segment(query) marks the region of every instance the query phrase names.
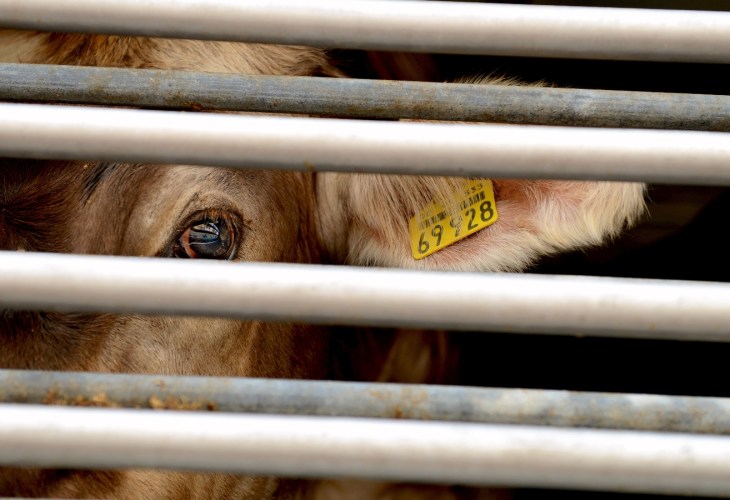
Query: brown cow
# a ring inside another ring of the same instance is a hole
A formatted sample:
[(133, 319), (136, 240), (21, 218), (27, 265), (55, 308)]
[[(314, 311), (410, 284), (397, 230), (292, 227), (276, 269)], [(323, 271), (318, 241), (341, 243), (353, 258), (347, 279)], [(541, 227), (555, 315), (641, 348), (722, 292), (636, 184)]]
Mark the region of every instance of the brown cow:
[[(0, 249), (7, 250), (308, 263), (332, 263), (469, 270), (520, 270), (542, 255), (603, 242), (636, 218), (644, 208), (641, 184), (552, 181), (493, 181), (500, 219), (495, 224), (421, 261), (411, 258), (407, 221), (431, 201), (449, 193), (456, 181), (444, 178), (331, 174), (84, 162), (30, 161), (0, 160)], [(323, 328), (214, 319), (0, 311), (0, 368), (303, 378), (333, 377), (331, 360), (342, 356)], [(310, 48), (248, 44), (0, 31), (0, 61), (187, 70), (254, 74), (339, 76), (322, 51)], [(32, 496), (131, 498), (257, 498), (292, 495), (300, 486), (270, 478), (244, 478), (221, 474), (162, 473), (149, 471), (95, 472), (15, 470), (0, 470), (0, 493)], [(382, 357), (382, 366), (368, 375), (377, 379), (428, 380), (438, 362), (400, 362), (435, 350), (419, 337), (403, 334)], [(398, 373), (406, 365), (412, 373)]]

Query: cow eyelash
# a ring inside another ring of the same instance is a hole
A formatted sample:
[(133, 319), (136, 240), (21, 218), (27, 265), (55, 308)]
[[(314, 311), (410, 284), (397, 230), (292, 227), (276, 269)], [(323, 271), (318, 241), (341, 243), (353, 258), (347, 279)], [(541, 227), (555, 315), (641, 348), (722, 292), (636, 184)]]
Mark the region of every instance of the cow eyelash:
[(238, 244), (238, 226), (231, 214), (218, 210), (211, 210), (197, 213), (187, 219), (188, 221), (177, 234), (172, 244), (171, 256), (176, 258), (199, 259), (232, 260), (236, 256)]

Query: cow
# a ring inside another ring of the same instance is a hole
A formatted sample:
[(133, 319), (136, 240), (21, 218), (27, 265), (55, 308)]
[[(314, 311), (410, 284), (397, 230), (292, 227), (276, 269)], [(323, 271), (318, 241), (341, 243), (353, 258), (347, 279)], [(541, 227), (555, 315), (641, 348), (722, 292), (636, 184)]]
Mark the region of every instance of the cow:
[[(448, 202), (464, 181), (443, 177), (301, 172), (78, 161), (47, 161), (0, 159), (0, 246), (1, 250), (302, 263), (319, 263), (465, 271), (520, 271), (544, 255), (608, 241), (643, 213), (643, 185), (631, 183), (493, 179), (493, 195), (500, 217), (495, 223), (423, 259), (413, 258), (408, 221), (434, 201)], [(367, 330), (354, 345), (370, 350), (367, 369), (357, 369), (355, 360), (364, 358), (323, 327), (222, 319), (0, 310), (0, 368), (186, 375), (239, 376), (323, 379), (341, 376), (374, 380), (435, 381), (448, 357), (442, 336), (428, 337), (404, 330), (369, 343)], [(203, 71), (242, 74), (343, 76), (324, 50), (303, 47), (0, 30), (0, 62), (12, 62)], [(330, 489), (272, 478), (227, 475), (142, 471), (64, 471), (0, 469), (0, 495), (42, 496), (72, 498), (261, 498), (319, 494)], [(388, 488), (376, 490), (390, 496)]]

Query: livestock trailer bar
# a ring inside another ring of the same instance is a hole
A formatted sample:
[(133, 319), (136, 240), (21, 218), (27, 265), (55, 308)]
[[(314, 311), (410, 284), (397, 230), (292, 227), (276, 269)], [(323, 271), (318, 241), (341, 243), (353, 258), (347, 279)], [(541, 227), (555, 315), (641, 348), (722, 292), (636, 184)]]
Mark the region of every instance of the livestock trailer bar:
[(361, 118), (478, 121), (602, 127), (618, 127), (730, 131), (730, 96), (550, 88), (520, 86), (434, 83), (348, 79), (200, 73), (195, 72), (21, 64), (0, 64), (0, 101), (35, 101), (74, 104), (99, 104), (171, 109), (223, 111), (245, 111), (344, 116)]
[(277, 0), (255, 1), (225, 0), (110, 0), (103, 2), (96, 0), (3, 0), (0, 26), (38, 30), (81, 32), (310, 45), (324, 47), (476, 54), (726, 63), (730, 62), (730, 13), (715, 12), (485, 4), (431, 1), (365, 0), (307, 0)]
[(571, 333), (648, 338), (730, 341), (730, 284), (588, 277), (432, 272), (311, 265), (185, 261), (167, 259), (0, 252), (0, 306), (5, 308), (97, 312), (203, 315), (295, 322), (537, 333)]
[(730, 136), (721, 133), (698, 131), (670, 131), (560, 127), (390, 122), (312, 118), (235, 115), (4, 103), (0, 107), (0, 156), (45, 159), (74, 159), (321, 171), (365, 172), (514, 178), (518, 177), (648, 181), (665, 183), (730, 184)]
[(215, 377), (186, 377), (14, 370), (0, 370), (0, 403), (13, 403), (194, 410), (232, 412), (405, 419), (561, 426), (724, 434), (730, 434), (730, 398), (683, 397), (635, 394), (612, 394), (543, 390), (503, 389), (449, 386)]
[(338, 477), (484, 485), (512, 485), (640, 492), (715, 495), (730, 496), (730, 437), (628, 431), (573, 429), (446, 422), (397, 421), (349, 418), (195, 413), (121, 409), (78, 408), (25, 405), (0, 405), (0, 466), (78, 467), (101, 469), (143, 467), (306, 477)]

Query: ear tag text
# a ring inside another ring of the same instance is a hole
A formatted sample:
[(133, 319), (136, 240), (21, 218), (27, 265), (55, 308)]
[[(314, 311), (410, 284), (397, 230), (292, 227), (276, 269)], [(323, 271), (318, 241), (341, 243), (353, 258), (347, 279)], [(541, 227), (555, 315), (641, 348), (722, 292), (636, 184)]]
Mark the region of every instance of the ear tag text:
[(464, 186), (463, 193), (460, 198), (455, 197), (456, 203), (448, 208), (438, 203), (432, 203), (411, 219), (409, 225), (409, 229), (412, 252), (414, 259), (420, 260), (496, 222), (498, 217), (492, 182), (488, 179), (469, 180)]

